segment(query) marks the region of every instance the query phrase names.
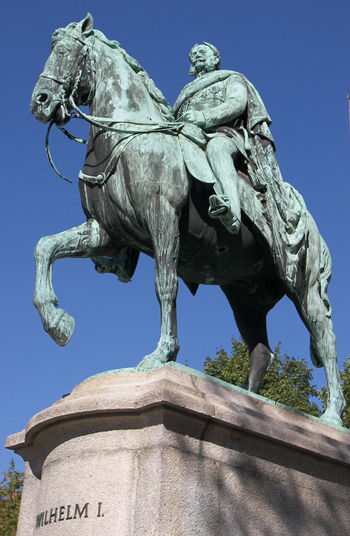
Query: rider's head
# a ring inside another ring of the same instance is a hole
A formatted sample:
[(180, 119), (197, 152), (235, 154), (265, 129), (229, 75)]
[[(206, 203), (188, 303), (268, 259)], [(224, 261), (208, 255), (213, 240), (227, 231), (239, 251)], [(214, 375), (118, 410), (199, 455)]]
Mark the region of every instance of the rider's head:
[(191, 66), (189, 74), (192, 76), (197, 77), (205, 73), (220, 69), (220, 56), (219, 52), (214, 45), (207, 42), (203, 42), (202, 44), (195, 44), (192, 48), (189, 55)]

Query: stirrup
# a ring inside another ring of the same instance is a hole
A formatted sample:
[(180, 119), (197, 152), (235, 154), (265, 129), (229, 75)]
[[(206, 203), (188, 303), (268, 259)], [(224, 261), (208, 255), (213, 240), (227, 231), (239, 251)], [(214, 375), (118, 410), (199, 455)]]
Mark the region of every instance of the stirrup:
[(218, 196), (219, 195), (211, 195), (209, 198), (209, 204), (208, 215), (212, 218), (217, 218), (227, 212), (230, 205), (229, 204), (228, 200), (226, 200), (226, 198)]

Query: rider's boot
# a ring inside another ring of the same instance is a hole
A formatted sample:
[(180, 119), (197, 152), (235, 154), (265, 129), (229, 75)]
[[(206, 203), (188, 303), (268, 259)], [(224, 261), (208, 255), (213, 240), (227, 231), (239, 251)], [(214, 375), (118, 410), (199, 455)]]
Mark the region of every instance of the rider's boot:
[(216, 194), (209, 197), (209, 204), (208, 215), (212, 218), (218, 218), (227, 230), (229, 232), (232, 234), (236, 234), (239, 232), (241, 224), (240, 217), (233, 212), (232, 205), (228, 197), (223, 195), (218, 195)]

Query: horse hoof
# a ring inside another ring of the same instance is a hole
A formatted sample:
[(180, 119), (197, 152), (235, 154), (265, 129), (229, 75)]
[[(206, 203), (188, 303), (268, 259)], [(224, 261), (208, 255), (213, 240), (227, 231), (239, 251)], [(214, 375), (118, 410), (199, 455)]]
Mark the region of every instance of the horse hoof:
[(321, 414), (320, 420), (324, 423), (331, 426), (339, 426), (343, 427), (343, 422), (341, 418), (338, 414), (334, 414), (328, 413), (327, 415), (327, 409), (326, 411), (322, 416)]
[(75, 326), (75, 322), (73, 317), (67, 313), (62, 309), (57, 309), (55, 317), (50, 326), (46, 330), (55, 342), (60, 346), (65, 346), (70, 340), (74, 331)]

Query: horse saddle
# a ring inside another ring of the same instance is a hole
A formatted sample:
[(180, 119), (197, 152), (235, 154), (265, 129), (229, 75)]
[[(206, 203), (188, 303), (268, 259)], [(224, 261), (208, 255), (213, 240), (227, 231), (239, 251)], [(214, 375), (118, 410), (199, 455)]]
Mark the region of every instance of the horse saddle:
[[(104, 145), (98, 136), (89, 140), (86, 158), (84, 166), (79, 174), (79, 178), (91, 184), (103, 184), (111, 175), (115, 169), (117, 162), (125, 147), (138, 134), (126, 135), (107, 155)], [(189, 173), (196, 179), (202, 182), (210, 184), (214, 184), (216, 181), (215, 177), (207, 160), (204, 149), (208, 140), (204, 132), (198, 126), (187, 123), (182, 127), (178, 136), (179, 142), (185, 165)]]

